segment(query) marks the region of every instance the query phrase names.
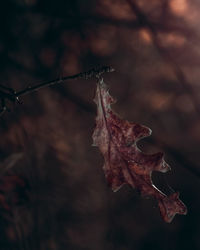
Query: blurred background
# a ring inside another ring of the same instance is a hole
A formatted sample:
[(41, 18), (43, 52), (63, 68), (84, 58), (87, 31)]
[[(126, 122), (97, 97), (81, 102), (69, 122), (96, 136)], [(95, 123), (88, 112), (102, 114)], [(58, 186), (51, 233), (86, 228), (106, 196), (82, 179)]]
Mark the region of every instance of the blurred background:
[(188, 207), (188, 216), (176, 216), (171, 224), (165, 223), (160, 217), (156, 201), (151, 198), (143, 198), (129, 186), (125, 186), (115, 193), (108, 187), (102, 170), (103, 158), (97, 148), (91, 146), (92, 142), (91, 136), (95, 125), (96, 108), (93, 102), (96, 84), (94, 80), (80, 80), (68, 81), (60, 85), (47, 88), (21, 98), (22, 104), (10, 105), (11, 111), (0, 117), (0, 170), (0, 249), (5, 250), (137, 250), (200, 249), (200, 202), (199, 198), (200, 182), (200, 86), (199, 82), (200, 44), (199, 16), (200, 4), (198, 0), (70, 0), (7, 0), (0, 3), (0, 66), (1, 84), (16, 90), (21, 90), (28, 86), (48, 80), (85, 71), (99, 65), (110, 65), (117, 71), (103, 75), (106, 82), (109, 86), (111, 95), (118, 100), (113, 108), (120, 116), (130, 121), (143, 124), (151, 128), (153, 132), (152, 136), (139, 142), (140, 149), (149, 154), (163, 151), (167, 162), (171, 165), (172, 171), (166, 174), (154, 173), (153, 178), (155, 185), (168, 194), (174, 191), (180, 191), (180, 197)]

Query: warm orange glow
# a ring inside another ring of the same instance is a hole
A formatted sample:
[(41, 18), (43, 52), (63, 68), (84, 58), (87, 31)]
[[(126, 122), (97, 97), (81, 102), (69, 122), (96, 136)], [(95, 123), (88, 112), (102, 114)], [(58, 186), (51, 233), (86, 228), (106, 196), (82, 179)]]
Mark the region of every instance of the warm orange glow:
[(168, 47), (166, 46), (175, 47), (180, 47), (184, 45), (186, 41), (186, 38), (181, 35), (174, 33), (166, 34), (160, 33), (159, 36), (160, 42), (161, 40), (162, 46)]
[(174, 14), (182, 16), (185, 15), (188, 8), (188, 1), (186, 0), (171, 0), (170, 3), (170, 7), (172, 11)]
[(152, 38), (150, 32), (146, 29), (142, 29), (139, 31), (139, 35), (142, 40), (147, 44), (150, 44), (152, 42)]
[(169, 94), (165, 93), (161, 93), (155, 92), (156, 93), (151, 93), (151, 96), (149, 96), (150, 102), (151, 107), (155, 110), (164, 110), (168, 108), (170, 106), (173, 96)]
[(114, 27), (110, 26), (101, 26), (97, 31), (96, 33), (91, 35), (90, 40), (90, 48), (93, 53), (97, 55), (103, 56), (107, 56), (111, 54), (115, 51), (117, 45), (117, 41), (115, 38), (116, 30)]
[(135, 16), (132, 10), (128, 4), (123, 0), (102, 0), (100, 6), (97, 7), (97, 12), (101, 12), (99, 13), (106, 16), (108, 15), (115, 18), (119, 19), (123, 19), (130, 20), (135, 19)]
[(101, 56), (106, 56), (113, 52), (113, 48), (115, 48), (115, 45), (114, 47), (110, 46), (109, 41), (107, 40), (101, 39), (101, 40), (99, 39), (95, 41), (91, 44), (91, 50), (94, 51), (92, 52)]

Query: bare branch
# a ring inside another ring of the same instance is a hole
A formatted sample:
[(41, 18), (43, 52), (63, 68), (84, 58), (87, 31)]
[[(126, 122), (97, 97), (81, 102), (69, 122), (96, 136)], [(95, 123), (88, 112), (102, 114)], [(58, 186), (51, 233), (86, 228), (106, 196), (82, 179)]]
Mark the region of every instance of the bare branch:
[(62, 83), (67, 80), (74, 80), (83, 78), (84, 79), (88, 79), (93, 78), (97, 76), (99, 76), (104, 73), (113, 72), (114, 70), (112, 67), (108, 66), (103, 66), (101, 67), (97, 67), (85, 72), (84, 72), (70, 76), (63, 77), (53, 80), (41, 83), (34, 86), (27, 87), (27, 88), (21, 91), (15, 93), (15, 97), (18, 98), (18, 97), (26, 95), (39, 90), (42, 88), (51, 86), (53, 85)]
[(6, 105), (6, 101), (9, 101), (14, 103), (19, 102), (19, 97), (30, 94), (43, 88), (52, 86), (58, 84), (60, 84), (68, 80), (86, 79), (95, 78), (105, 73), (113, 72), (114, 70), (112, 67), (108, 66), (100, 66), (102, 67), (97, 67), (85, 72), (82, 72), (78, 74), (63, 77), (52, 80), (37, 84), (33, 86), (30, 86), (22, 90), (17, 92), (15, 90), (0, 85), (0, 95), (1, 105), (0, 112), (0, 116), (4, 114), (8, 109)]

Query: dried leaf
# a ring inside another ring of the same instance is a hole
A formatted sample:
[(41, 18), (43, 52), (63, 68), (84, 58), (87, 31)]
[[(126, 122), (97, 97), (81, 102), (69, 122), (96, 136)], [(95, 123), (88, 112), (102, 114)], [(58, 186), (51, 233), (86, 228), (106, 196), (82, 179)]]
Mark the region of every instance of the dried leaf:
[(97, 110), (96, 127), (93, 136), (93, 145), (98, 146), (104, 157), (105, 162), (103, 168), (107, 180), (113, 191), (117, 191), (123, 184), (128, 184), (140, 191), (142, 195), (153, 196), (158, 202), (162, 218), (167, 222), (171, 222), (176, 214), (187, 214), (187, 208), (179, 198), (179, 193), (177, 192), (168, 196), (166, 195), (153, 185), (151, 177), (153, 171), (167, 172), (170, 168), (163, 158), (163, 153), (158, 153), (150, 155), (145, 154), (139, 150), (136, 143), (140, 139), (148, 136), (151, 134), (151, 130), (147, 127), (121, 119), (113, 112), (110, 105), (114, 103), (114, 99), (109, 95), (107, 87), (103, 81), (103, 78), (98, 82), (95, 100), (94, 100), (97, 105)]

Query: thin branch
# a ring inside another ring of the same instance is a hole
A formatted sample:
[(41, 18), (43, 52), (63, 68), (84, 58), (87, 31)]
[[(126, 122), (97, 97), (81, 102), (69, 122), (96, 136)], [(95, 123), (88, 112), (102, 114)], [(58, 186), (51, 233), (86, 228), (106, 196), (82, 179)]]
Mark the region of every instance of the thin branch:
[(42, 88), (51, 86), (53, 85), (62, 83), (67, 80), (74, 80), (83, 78), (84, 79), (88, 79), (93, 78), (97, 76), (99, 76), (104, 73), (113, 72), (114, 70), (112, 67), (108, 66), (104, 66), (102, 67), (94, 68), (88, 71), (77, 74), (70, 76), (68, 76), (45, 82), (38, 84), (34, 86), (27, 87), (27, 88), (21, 91), (15, 93), (15, 97), (18, 98), (18, 97), (26, 95), (39, 90)]
[(43, 88), (52, 86), (58, 84), (60, 84), (68, 80), (86, 79), (95, 78), (105, 73), (112, 72), (115, 70), (112, 67), (108, 66), (103, 66), (101, 67), (97, 67), (92, 69), (88, 71), (73, 75), (59, 78), (41, 83), (37, 84), (33, 86), (30, 86), (22, 90), (17, 92), (14, 90), (0, 85), (0, 96), (1, 104), (0, 115), (2, 115), (8, 109), (6, 106), (6, 100), (8, 100), (14, 103), (19, 101), (19, 97), (30, 94)]

